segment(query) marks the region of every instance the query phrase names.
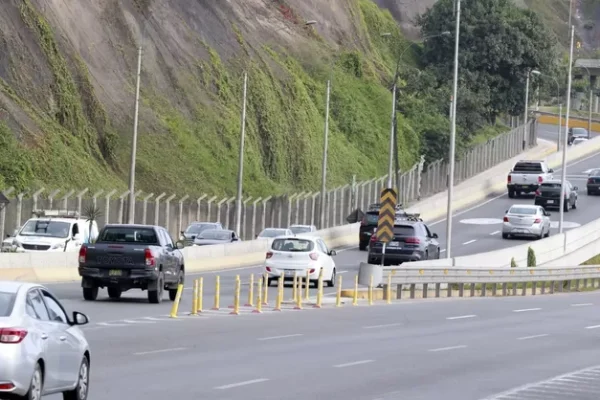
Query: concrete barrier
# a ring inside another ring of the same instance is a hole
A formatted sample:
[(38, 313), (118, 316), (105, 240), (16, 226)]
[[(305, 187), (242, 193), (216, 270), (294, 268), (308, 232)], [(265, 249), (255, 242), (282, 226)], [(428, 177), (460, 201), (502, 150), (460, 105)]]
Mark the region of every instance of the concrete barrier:
[[(558, 125), (559, 123), (559, 119), (558, 115), (550, 114), (542, 114), (537, 117), (537, 121), (539, 124)], [(574, 117), (570, 114), (569, 121), (569, 127), (573, 128), (574, 127), (588, 129), (588, 118)], [(600, 132), (600, 123), (598, 122), (592, 121), (592, 132)], [(563, 117), (561, 121), (563, 126), (565, 126), (565, 117)]]

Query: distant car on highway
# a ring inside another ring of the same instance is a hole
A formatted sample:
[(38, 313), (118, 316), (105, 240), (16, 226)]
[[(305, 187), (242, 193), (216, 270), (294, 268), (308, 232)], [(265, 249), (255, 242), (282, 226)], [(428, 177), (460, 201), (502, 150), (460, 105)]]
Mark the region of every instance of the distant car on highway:
[(600, 168), (598, 168), (590, 171), (588, 175), (587, 184), (586, 182), (587, 193), (588, 195), (592, 195), (600, 193)]
[(576, 145), (587, 142), (589, 140), (586, 138), (575, 138), (572, 142), (571, 144), (574, 145)]
[(290, 229), (284, 228), (265, 228), (264, 230), (259, 233), (256, 237), (258, 239), (269, 239), (274, 238), (280, 236), (293, 236), (294, 234)]
[(535, 160), (522, 160), (517, 162), (507, 177), (507, 186), (509, 198), (513, 198), (525, 193), (535, 192), (542, 182), (553, 179), (553, 169), (549, 168), (545, 161)]
[(215, 229), (209, 229), (202, 232), (195, 238), (193, 244), (196, 246), (201, 246), (210, 245), (231, 243), (240, 241), (239, 237), (233, 230)]
[(277, 237), (273, 241), (269, 250), (266, 254), (265, 267), (268, 277), (267, 285), (282, 278), (291, 281), (295, 274), (300, 277), (305, 277), (309, 274), (310, 282), (316, 284), (318, 281), (320, 270), (323, 269), (323, 280), (326, 285), (330, 287), (335, 287), (336, 270), (336, 266), (333, 258), (336, 254), (335, 250), (329, 250), (322, 238), (313, 236), (292, 236)]
[(566, 180), (566, 189), (561, 190), (561, 180), (551, 180), (542, 183), (536, 192), (534, 204), (544, 207), (545, 209), (552, 208), (560, 209), (561, 192), (565, 199), (564, 204), (564, 211), (567, 212), (571, 209), (576, 209), (578, 199), (577, 186), (572, 186), (570, 182)]
[[(366, 250), (374, 234), (375, 234), (378, 223), (379, 213), (381, 207), (381, 203), (375, 203), (370, 205), (367, 211), (364, 215), (359, 228), (359, 250), (362, 251)], [(396, 211), (395, 218), (397, 219), (408, 218), (417, 214), (408, 214), (403, 208), (401, 204), (396, 206)]]
[(182, 240), (187, 247), (193, 244), (195, 238), (201, 233), (206, 230), (224, 229), (220, 222), (193, 222), (187, 227), (185, 231), (180, 231), (181, 235), (180, 240)]
[(90, 380), (90, 349), (87, 341), (79, 326), (88, 324), (88, 316), (74, 311), (70, 319), (64, 308), (54, 295), (45, 287), (37, 284), (12, 281), (0, 281), (0, 398), (38, 400), (43, 396), (62, 392), (64, 400), (87, 400)]
[(590, 137), (588, 131), (584, 128), (575, 127), (573, 128), (569, 128), (567, 141), (569, 145), (573, 144), (574, 140), (578, 138), (580, 138), (589, 139)]
[(536, 205), (524, 205), (518, 204), (510, 207), (507, 211), (503, 219), (502, 238), (507, 239), (511, 237), (531, 237), (539, 239), (550, 236), (551, 223), (550, 219), (550, 215), (542, 206)]
[(178, 286), (184, 282), (185, 274), (183, 253), (180, 251), (184, 246), (182, 242), (174, 243), (168, 232), (160, 226), (108, 224), (102, 229), (96, 243), (82, 246), (79, 255), (79, 274), (82, 278), (83, 298), (91, 302), (97, 299), (99, 288), (107, 287), (109, 298), (118, 299), (125, 290), (136, 289), (147, 290), (149, 303), (162, 303), (164, 289), (168, 290), (170, 300), (175, 300)]
[[(395, 221), (393, 232), (394, 236), (390, 242), (386, 244), (384, 265), (398, 265), (404, 262), (428, 260), (440, 258), (440, 248), (437, 234), (431, 232), (427, 225), (422, 221), (415, 219), (400, 219)], [(368, 261), (369, 264), (381, 264), (382, 258), (383, 243), (378, 240), (376, 235), (373, 235), (369, 246)]]
[(300, 234), (308, 233), (312, 233), (317, 231), (317, 229), (315, 225), (303, 225), (293, 224), (295, 225), (291, 225), (288, 229), (293, 232), (292, 233), (297, 235)]

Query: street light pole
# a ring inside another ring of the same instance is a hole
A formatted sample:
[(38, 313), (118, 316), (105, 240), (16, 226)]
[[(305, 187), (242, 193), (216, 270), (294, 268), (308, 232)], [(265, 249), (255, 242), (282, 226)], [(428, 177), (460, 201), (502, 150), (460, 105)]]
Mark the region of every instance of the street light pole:
[(326, 229), (325, 223), (326, 195), (327, 167), (328, 149), (329, 120), (330, 99), (331, 85), (331, 78), (327, 80), (326, 103), (325, 123), (324, 132), (323, 153), (322, 164), (322, 178), (321, 189), (320, 220), (320, 229)]
[(524, 113), (524, 126), (527, 124), (528, 120), (528, 115), (529, 107), (528, 109), (529, 95), (530, 77), (531, 71), (527, 69), (526, 78), (526, 83)]
[(446, 257), (451, 259), (452, 241), (452, 207), (453, 195), (455, 160), (456, 119), (457, 90), (458, 84), (458, 66), (459, 44), (460, 22), (461, 0), (456, 0), (455, 44), (454, 67), (452, 106), (451, 131), (450, 138), (449, 161), (448, 192), (446, 242)]
[(236, 204), (236, 231), (239, 236), (244, 236), (241, 232), (242, 208), (242, 200), (243, 178), (244, 157), (245, 137), (246, 114), (247, 96), (247, 91), (248, 75), (245, 70), (243, 77), (244, 80), (243, 87), (242, 112), (241, 117), (241, 126), (240, 141), (238, 163), (237, 189)]
[(565, 193), (567, 169), (566, 160), (568, 133), (569, 126), (570, 108), (572, 77), (573, 55), (574, 33), (574, 26), (571, 26), (571, 34), (570, 51), (568, 75), (568, 81), (566, 94), (567, 100), (566, 105), (565, 128), (563, 138), (561, 182), (561, 190), (562, 194), (560, 200), (559, 234), (563, 233), (564, 212), (565, 204)]
[(136, 90), (133, 134), (132, 143), (130, 165), (129, 188), (128, 204), (129, 202), (128, 219), (128, 223), (133, 224), (135, 220), (135, 176), (136, 162), (137, 142), (138, 132), (139, 110), (140, 86), (142, 59), (142, 46), (139, 46), (138, 51), (138, 63), (137, 67)]
[(391, 126), (390, 134), (389, 151), (389, 159), (388, 172), (387, 189), (393, 189), (393, 173), (394, 149), (395, 143), (394, 139), (395, 125), (396, 103), (397, 79), (395, 79), (392, 91), (392, 103)]

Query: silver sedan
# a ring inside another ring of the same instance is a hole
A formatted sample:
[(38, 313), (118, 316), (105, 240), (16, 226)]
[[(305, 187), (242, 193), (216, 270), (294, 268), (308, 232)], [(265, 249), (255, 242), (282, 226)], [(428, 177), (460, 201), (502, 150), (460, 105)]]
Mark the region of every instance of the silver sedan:
[(513, 205), (506, 213), (503, 219), (502, 236), (505, 239), (512, 237), (533, 237), (539, 239), (549, 236), (551, 226), (550, 215), (543, 207), (534, 205)]
[(62, 393), (65, 400), (85, 400), (88, 396), (90, 361), (90, 353), (88, 343), (78, 326), (88, 324), (88, 317), (75, 311), (70, 319), (59, 301), (42, 285), (10, 281), (0, 281), (0, 398), (8, 397), (16, 399), (39, 400), (43, 395)]

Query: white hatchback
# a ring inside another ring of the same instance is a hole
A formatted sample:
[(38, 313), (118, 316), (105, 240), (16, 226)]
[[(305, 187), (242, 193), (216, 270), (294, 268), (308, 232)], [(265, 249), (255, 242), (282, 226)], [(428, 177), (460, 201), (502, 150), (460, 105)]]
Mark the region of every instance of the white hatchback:
[(323, 281), (330, 287), (335, 287), (336, 268), (335, 263), (332, 257), (336, 255), (335, 250), (329, 250), (322, 238), (311, 236), (287, 236), (275, 238), (271, 244), (270, 249), (266, 254), (265, 267), (268, 274), (268, 286), (274, 281), (277, 281), (283, 277), (284, 281), (292, 281), (295, 275), (303, 278), (310, 274), (309, 278), (311, 283), (317, 284), (320, 271), (323, 268)]

